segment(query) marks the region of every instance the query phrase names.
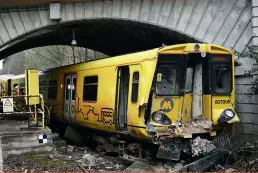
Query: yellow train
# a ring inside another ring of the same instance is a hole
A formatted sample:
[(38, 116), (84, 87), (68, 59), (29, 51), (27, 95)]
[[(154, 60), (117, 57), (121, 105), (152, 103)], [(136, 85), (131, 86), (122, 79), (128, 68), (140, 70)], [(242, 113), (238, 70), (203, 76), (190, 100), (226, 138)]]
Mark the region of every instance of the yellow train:
[[(110, 145), (113, 151), (119, 151), (117, 142), (123, 140), (127, 149), (134, 152), (138, 150), (146, 155), (150, 153), (156, 155), (156, 157), (174, 160), (179, 160), (182, 152), (195, 156), (210, 152), (214, 147), (214, 143), (209, 143), (220, 133), (225, 126), (239, 122), (238, 116), (234, 110), (235, 99), (234, 86), (234, 55), (229, 49), (213, 44), (180, 44), (178, 45), (167, 46), (146, 51), (124, 55), (46, 70), (40, 77), (40, 90), (46, 102), (52, 105), (51, 122), (52, 128), (64, 126), (66, 130), (65, 137), (75, 140), (86, 136), (96, 140), (101, 149), (110, 150)], [(202, 145), (205, 143), (205, 149), (195, 150), (196, 145)]]

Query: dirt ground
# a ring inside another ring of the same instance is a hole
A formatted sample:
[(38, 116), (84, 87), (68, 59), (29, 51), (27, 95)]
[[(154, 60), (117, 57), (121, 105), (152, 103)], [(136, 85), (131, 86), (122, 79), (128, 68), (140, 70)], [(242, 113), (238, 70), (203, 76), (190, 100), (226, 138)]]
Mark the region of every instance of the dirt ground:
[[(18, 172), (102, 172), (111, 171), (120, 172), (126, 170), (132, 163), (125, 162), (125, 161), (115, 156), (107, 156), (103, 154), (93, 151), (87, 147), (78, 147), (70, 145), (67, 145), (65, 141), (59, 138), (54, 140), (55, 148), (53, 154), (45, 156), (27, 156), (11, 158), (5, 161), (3, 165), (3, 172), (11, 172), (9, 171)], [(242, 153), (234, 153), (230, 155), (225, 158), (221, 162), (217, 163), (206, 172), (233, 172), (238, 171), (249, 172), (258, 171), (258, 152), (254, 149), (250, 150), (250, 149)], [(82, 164), (85, 163), (83, 157), (89, 157), (93, 162), (89, 165), (86, 166)], [(172, 164), (161, 163), (161, 167), (169, 167), (166, 172), (170, 170)], [(147, 163), (151, 166), (153, 164)]]
[[(65, 141), (60, 139), (54, 141), (55, 147), (53, 155), (41, 156), (26, 156), (11, 158), (5, 161), (3, 165), (3, 171), (6, 172), (14, 171), (14, 172), (18, 171), (27, 172), (45, 172), (43, 171), (53, 172), (57, 171), (64, 172), (82, 172), (86, 171), (91, 172), (99, 171), (97, 172), (106, 171), (123, 171), (129, 166), (120, 160), (110, 156), (102, 156), (99, 154), (97, 154), (86, 147), (80, 148), (81, 147), (69, 146), (71, 145), (66, 146)], [(82, 158), (85, 153), (95, 158), (95, 164), (92, 166), (82, 167)]]

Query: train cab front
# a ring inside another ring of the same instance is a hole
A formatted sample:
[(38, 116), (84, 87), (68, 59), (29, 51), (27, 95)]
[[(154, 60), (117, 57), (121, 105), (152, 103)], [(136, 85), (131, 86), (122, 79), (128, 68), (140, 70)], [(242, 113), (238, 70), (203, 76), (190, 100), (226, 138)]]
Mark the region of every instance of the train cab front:
[(220, 46), (205, 44), (181, 44), (183, 45), (171, 46), (160, 49), (157, 63), (149, 99), (148, 107), (145, 118), (146, 130), (150, 135), (153, 142), (159, 145), (159, 150), (156, 157), (174, 160), (179, 160), (182, 151), (193, 156), (197, 156), (209, 153), (216, 147), (213, 140), (220, 130), (228, 124), (234, 124), (239, 121), (238, 117), (234, 109), (235, 96), (234, 91), (234, 65), (233, 54), (229, 51)]

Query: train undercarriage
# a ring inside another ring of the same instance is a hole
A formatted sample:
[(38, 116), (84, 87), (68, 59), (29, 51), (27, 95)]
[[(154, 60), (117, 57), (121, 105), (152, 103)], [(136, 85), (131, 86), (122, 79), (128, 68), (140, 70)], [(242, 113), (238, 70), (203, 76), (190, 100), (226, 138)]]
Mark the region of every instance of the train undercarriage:
[(98, 131), (91, 129), (74, 125), (70, 125), (54, 121), (56, 122), (52, 126), (52, 131), (58, 133), (69, 141), (77, 145), (85, 145), (89, 146), (95, 150), (100, 153), (105, 153), (114, 154), (118, 156), (125, 157), (129, 157), (143, 159), (160, 159), (176, 161), (185, 160), (194, 160), (195, 158), (204, 156), (210, 154), (214, 149), (220, 148), (231, 150), (232, 132), (232, 126), (228, 126), (222, 130), (220, 134), (215, 137), (212, 137), (208, 134), (202, 133), (204, 134), (193, 135), (192, 138), (184, 138), (162, 139), (157, 140), (153, 138), (153, 141), (149, 140), (141, 140), (137, 139), (125, 134), (120, 133), (112, 134), (106, 132)]

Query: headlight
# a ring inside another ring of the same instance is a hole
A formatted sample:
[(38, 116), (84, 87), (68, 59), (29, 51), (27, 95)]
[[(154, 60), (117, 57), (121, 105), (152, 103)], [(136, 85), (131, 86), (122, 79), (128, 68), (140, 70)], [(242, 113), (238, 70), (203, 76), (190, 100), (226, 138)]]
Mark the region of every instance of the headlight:
[(219, 123), (225, 123), (233, 119), (235, 115), (235, 112), (234, 111), (230, 109), (227, 109), (223, 111), (220, 116), (218, 120)]
[(234, 115), (234, 113), (230, 110), (226, 110), (225, 112), (228, 117), (232, 118)]
[(158, 123), (164, 125), (168, 125), (172, 124), (172, 121), (161, 111), (156, 111), (158, 112), (153, 112), (152, 115), (152, 120), (156, 123)]
[(158, 122), (162, 121), (163, 117), (164, 116), (162, 112), (158, 112), (154, 114), (153, 117), (153, 121), (157, 123)]

